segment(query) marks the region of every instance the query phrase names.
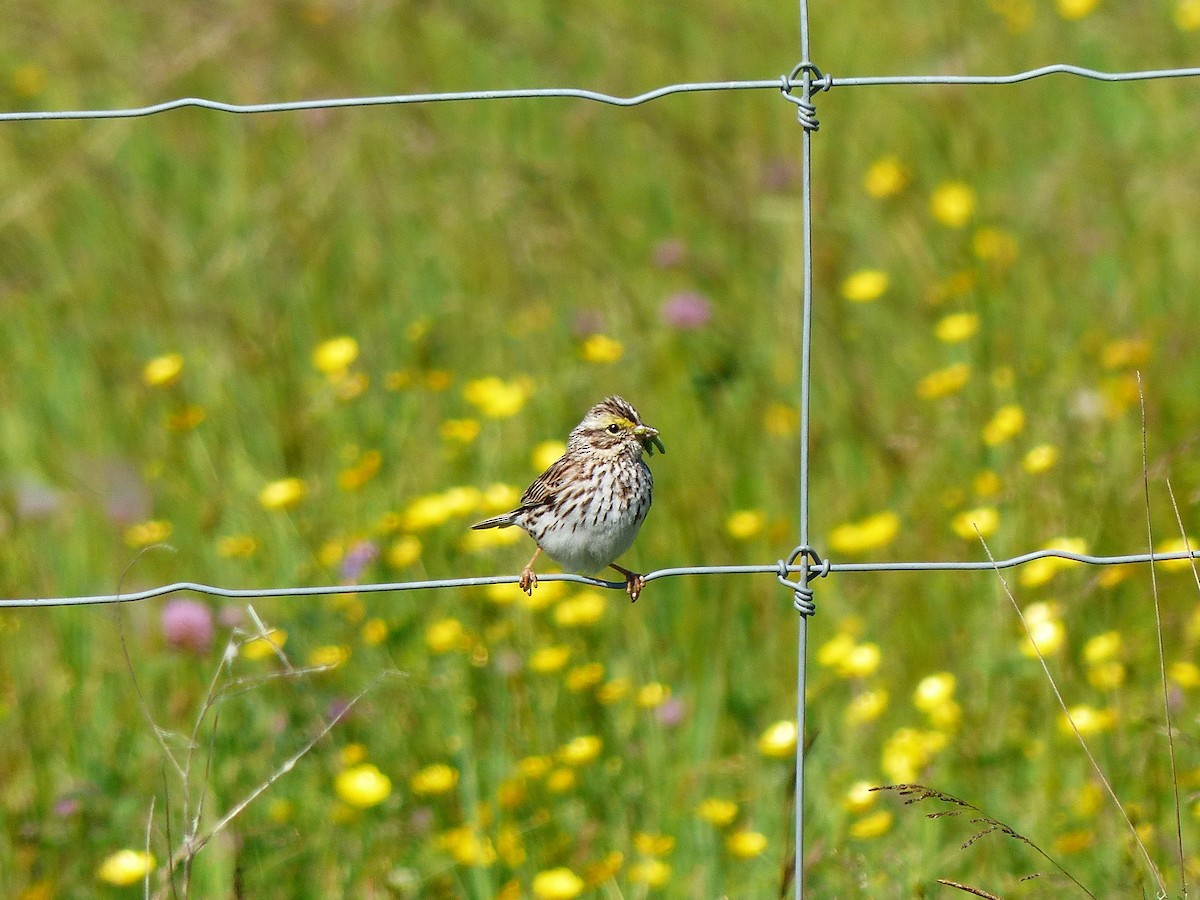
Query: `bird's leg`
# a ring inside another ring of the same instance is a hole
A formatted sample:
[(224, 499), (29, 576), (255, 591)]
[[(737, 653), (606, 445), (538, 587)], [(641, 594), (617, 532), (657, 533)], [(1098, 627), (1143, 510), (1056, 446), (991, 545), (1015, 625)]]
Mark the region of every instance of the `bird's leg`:
[(631, 571), (614, 563), (609, 566), (621, 573), (626, 578), (626, 589), (632, 602), (636, 602), (645, 584), (645, 576)]
[(529, 596), (531, 596), (533, 588), (537, 586), (537, 577), (533, 570), (533, 565), (541, 551), (541, 547), (537, 547), (533, 556), (529, 562), (521, 572), (518, 583), (519, 587)]

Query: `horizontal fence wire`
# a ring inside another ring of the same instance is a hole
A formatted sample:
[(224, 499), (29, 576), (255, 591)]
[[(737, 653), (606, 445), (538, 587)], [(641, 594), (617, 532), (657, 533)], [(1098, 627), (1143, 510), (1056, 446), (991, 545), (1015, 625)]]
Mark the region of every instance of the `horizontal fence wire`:
[[(275, 113), (345, 108), (469, 101), (564, 98), (585, 100), (621, 107), (633, 107), (670, 95), (719, 91), (782, 90), (786, 93), (801, 86), (801, 81), (791, 75), (759, 80), (679, 83), (663, 86), (633, 96), (620, 96), (581, 88), (542, 88), (481, 90), (403, 94), (240, 104), (195, 97), (182, 98), (139, 107), (106, 109), (14, 111), (0, 113), (0, 122), (138, 118), (190, 107), (239, 114)], [(1121, 82), (1200, 77), (1200, 67), (1108, 72), (1067, 64), (1055, 64), (1006, 75), (907, 75), (840, 77), (824, 74), (811, 80), (812, 92), (827, 91), (834, 87), (909, 85), (1010, 85), (1056, 74), (1064, 74), (1106, 82)]]
[[(61, 597), (0, 599), (0, 608), (16, 608), (95, 605), (141, 601), (177, 593), (193, 593), (232, 599), (253, 599), (320, 596), (354, 593), (382, 593), (479, 587), (518, 583), (518, 576), (501, 575), (398, 582), (236, 589), (194, 582), (181, 582), (121, 593)], [(806, 568), (813, 579), (832, 573), (927, 572), (942, 571), (996, 571), (1017, 567), (1032, 561), (1051, 557), (1094, 566), (1106, 566), (1192, 560), (1200, 563), (1200, 551), (1099, 556), (1051, 549), (1034, 551), (1006, 559), (977, 561), (909, 561), (836, 563), (822, 560)], [(671, 567), (651, 571), (644, 576), (647, 582), (686, 576), (775, 575), (781, 579), (805, 573), (805, 566), (781, 562), (764, 564)], [(570, 573), (538, 574), (538, 582), (560, 581), (625, 591), (627, 582), (608, 581)]]

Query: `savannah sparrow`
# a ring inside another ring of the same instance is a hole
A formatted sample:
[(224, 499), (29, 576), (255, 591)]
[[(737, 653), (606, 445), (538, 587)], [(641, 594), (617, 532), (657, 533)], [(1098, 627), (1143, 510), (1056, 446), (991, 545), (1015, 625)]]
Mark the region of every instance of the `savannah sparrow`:
[(538, 548), (520, 575), (519, 586), (529, 595), (538, 582), (532, 566), (542, 551), (569, 570), (589, 575), (610, 566), (624, 575), (630, 600), (636, 601), (645, 583), (644, 577), (614, 563), (631, 546), (651, 506), (653, 483), (651, 472), (643, 458), (643, 449), (652, 456), (654, 448), (666, 453), (656, 429), (644, 424), (634, 406), (614, 395), (593, 406), (570, 434), (565, 454), (542, 473), (522, 495), (519, 508), (471, 526), (475, 529), (518, 526), (535, 539)]

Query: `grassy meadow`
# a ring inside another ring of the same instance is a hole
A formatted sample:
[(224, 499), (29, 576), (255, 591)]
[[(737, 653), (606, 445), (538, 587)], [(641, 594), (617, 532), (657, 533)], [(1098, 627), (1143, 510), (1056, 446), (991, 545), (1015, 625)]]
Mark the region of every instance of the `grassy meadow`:
[[(798, 125), (776, 91), (678, 95), (626, 110), (571, 99), (465, 103), (243, 116), (189, 109), (132, 121), (0, 123), (0, 597), (64, 597), (191, 581), (236, 588), (347, 584), (344, 595), (237, 602), (187, 595), (118, 606), (0, 610), (0, 897), (135, 897), (776, 897), (791, 857), (797, 625), (790, 594), (772, 576), (659, 579), (631, 607), (623, 593), (563, 584), (363, 595), (350, 585), (519, 572), (533, 544), (516, 530), (470, 533), (469, 524), (513, 503), (592, 402), (619, 392), (662, 432), (654, 508), (625, 564), (638, 569), (777, 561), (797, 544), (801, 234)], [(1013, 87), (837, 87), (816, 97), (811, 528), (816, 549), (833, 560), (987, 559), (1048, 547), (1121, 554), (1171, 549), (1198, 532), (1200, 99), (1194, 79), (1106, 85), (1057, 75)], [(917, 781), (968, 802), (1026, 837), (1098, 898), (1179, 895), (1200, 876), (1200, 589), (1187, 565), (1096, 569), (1048, 562), (1006, 571), (1005, 579), (1077, 724), (1146, 849), (1144, 855), (1072, 733), (1004, 587), (994, 573), (839, 574), (815, 583), (818, 615), (810, 622), (805, 880), (811, 897), (962, 896), (939, 877), (1011, 897), (1087, 896), (1032, 847), (981, 824), (868, 787)], [(490, 88), (568, 86), (632, 95), (671, 82), (775, 78), (798, 62), (796, 7), (752, 0), (676, 4), (326, 0), (259, 4), (42, 1), (15, 9), (0, 38), (0, 107), (7, 110), (136, 106), (189, 95), (238, 102)], [(1117, 71), (1198, 64), (1200, 3), (1023, 0), (813, 4), (812, 59), (831, 75), (1007, 73), (1060, 61)], [(1168, 761), (1154, 603), (1157, 594), (1177, 764)], [(1174, 793), (1182, 799), (1182, 871)]]

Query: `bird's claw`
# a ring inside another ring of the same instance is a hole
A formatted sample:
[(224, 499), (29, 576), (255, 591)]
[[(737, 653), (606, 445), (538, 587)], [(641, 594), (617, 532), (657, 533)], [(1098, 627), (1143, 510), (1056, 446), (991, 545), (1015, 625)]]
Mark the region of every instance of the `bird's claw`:
[(536, 576), (531, 567), (526, 567), (521, 573), (518, 581), (518, 585), (522, 591), (531, 597), (533, 588), (537, 586), (538, 581)]
[(632, 603), (636, 602), (641, 592), (645, 585), (645, 576), (635, 573), (628, 573), (626, 577), (626, 590), (630, 597)]

